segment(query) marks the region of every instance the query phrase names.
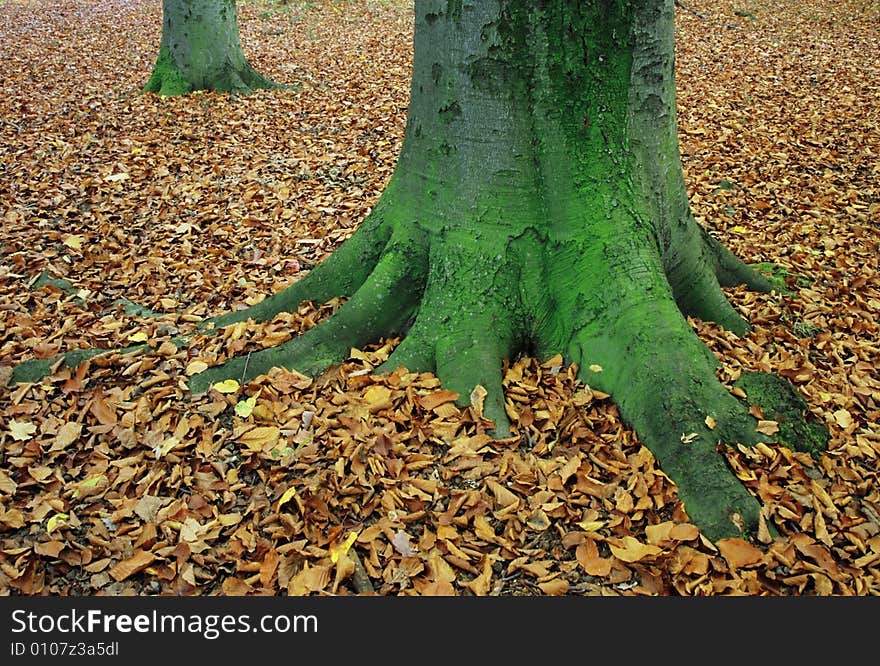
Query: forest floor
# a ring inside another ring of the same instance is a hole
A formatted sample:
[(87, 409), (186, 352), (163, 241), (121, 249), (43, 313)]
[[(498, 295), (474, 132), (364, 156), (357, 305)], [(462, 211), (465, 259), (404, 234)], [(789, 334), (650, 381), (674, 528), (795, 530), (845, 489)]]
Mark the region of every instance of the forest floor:
[(775, 264), (791, 291), (764, 295), (731, 288), (727, 294), (755, 328), (742, 338), (695, 319), (692, 326), (721, 360), (720, 378), (729, 385), (745, 370), (773, 371), (791, 381), (830, 434), (828, 451), (815, 459), (776, 444), (726, 450), (732, 469), (759, 499), (780, 536), (709, 541), (690, 523), (671, 483), (605, 396), (583, 385), (561, 360), (513, 359), (506, 367), (506, 398), (516, 436), (493, 442), (473, 408), (459, 408), (431, 374), (370, 374), (397, 341), (382, 341), (314, 380), (287, 370), (195, 397), (185, 389), (187, 377), (226, 355), (274, 345), (326, 316), (337, 303), (310, 305), (263, 325), (241, 324), (179, 347), (170, 342), (205, 318), (250, 305), (293, 282), (340, 245), (375, 203), (395, 165), (408, 103), (412, 29), (410, 1), (241, 2), (240, 25), (245, 53), (260, 72), (292, 88), (236, 97), (205, 92), (173, 99), (139, 94), (151, 71), (162, 29), (159, 0), (5, 0), (0, 3), (0, 379), (5, 385), (17, 363), (77, 349), (149, 344), (148, 353), (100, 355), (74, 369), (60, 366), (40, 382), (7, 386), (0, 394), (0, 595), (276, 595), (333, 594), (432, 595), (876, 595), (880, 590), (880, 378), (878, 372), (880, 197), (880, 59), (877, 5), (857, 0), (692, 0), (702, 17), (677, 9), (679, 118), (684, 167), (694, 212), (710, 232), (748, 262)]

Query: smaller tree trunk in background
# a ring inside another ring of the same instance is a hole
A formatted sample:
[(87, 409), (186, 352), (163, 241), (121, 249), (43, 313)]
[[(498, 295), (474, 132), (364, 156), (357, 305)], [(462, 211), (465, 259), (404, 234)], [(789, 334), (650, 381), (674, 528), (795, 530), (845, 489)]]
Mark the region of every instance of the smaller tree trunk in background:
[(254, 70), (244, 55), (240, 41), (235, 0), (163, 0), (163, 29), (159, 52), (152, 75), (144, 88), (144, 92), (154, 92), (164, 96), (185, 94), (197, 90), (245, 93), (261, 88), (273, 88), (278, 86)]

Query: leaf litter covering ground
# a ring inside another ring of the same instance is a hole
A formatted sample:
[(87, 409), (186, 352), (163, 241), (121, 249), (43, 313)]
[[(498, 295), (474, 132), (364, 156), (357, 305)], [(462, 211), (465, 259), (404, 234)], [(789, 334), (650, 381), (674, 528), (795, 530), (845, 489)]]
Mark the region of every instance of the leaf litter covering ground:
[(792, 293), (728, 292), (755, 330), (741, 339), (709, 323), (692, 323), (722, 361), (721, 379), (730, 384), (745, 370), (776, 372), (791, 381), (831, 433), (829, 451), (815, 460), (776, 444), (726, 450), (736, 475), (760, 498), (781, 537), (710, 542), (689, 522), (672, 483), (624, 424), (610, 398), (582, 385), (560, 360), (514, 359), (506, 369), (507, 406), (518, 434), (500, 442), (487, 437), (479, 393), (462, 409), (431, 374), (370, 374), (397, 341), (382, 341), (315, 380), (287, 370), (194, 397), (184, 389), (187, 376), (228, 356), (277, 343), (325, 318), (339, 303), (309, 305), (264, 325), (241, 324), (178, 349), (170, 340), (206, 317), (251, 304), (297, 279), (348, 237), (376, 200), (394, 166), (404, 126), (411, 52), (411, 5), (401, 0), (241, 5), (244, 51), (260, 71), (296, 89), (259, 92), (241, 99), (203, 92), (175, 100), (139, 95), (159, 46), (161, 3), (8, 0), (0, 6), (0, 54), (3, 64), (0, 131), (2, 378), (20, 361), (87, 347), (115, 348), (147, 340), (150, 354), (101, 356), (74, 369), (60, 367), (44, 381), (5, 388), (0, 405), (0, 591), (17, 595), (225, 594), (536, 595), (875, 595), (880, 589), (878, 312), (878, 62), (877, 9), (864, 2), (700, 2), (703, 19), (679, 10), (677, 38), (682, 152), (694, 210), (710, 231), (748, 261), (776, 263)]

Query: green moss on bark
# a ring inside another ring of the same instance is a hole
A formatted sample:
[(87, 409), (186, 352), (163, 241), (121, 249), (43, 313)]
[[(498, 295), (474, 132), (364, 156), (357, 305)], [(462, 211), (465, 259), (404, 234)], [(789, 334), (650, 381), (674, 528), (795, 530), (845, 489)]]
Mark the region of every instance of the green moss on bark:
[(156, 93), (162, 96), (173, 96), (186, 94), (192, 92), (193, 86), (181, 72), (174, 59), (166, 48), (161, 47), (150, 78), (142, 91), (149, 93)]
[(766, 419), (778, 422), (779, 432), (771, 437), (792, 450), (808, 452), (815, 458), (827, 449), (830, 436), (828, 429), (812, 415), (806, 402), (798, 393), (794, 387), (783, 379), (771, 374), (755, 372), (746, 372), (734, 384), (746, 393), (746, 402), (751, 406), (760, 407)]

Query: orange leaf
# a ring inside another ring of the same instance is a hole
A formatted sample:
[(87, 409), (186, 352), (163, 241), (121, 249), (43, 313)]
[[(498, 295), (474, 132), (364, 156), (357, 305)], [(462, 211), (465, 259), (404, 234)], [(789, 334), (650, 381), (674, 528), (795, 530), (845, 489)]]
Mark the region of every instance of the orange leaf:
[(601, 577), (609, 575), (612, 563), (610, 559), (602, 558), (599, 556), (597, 544), (591, 539), (587, 539), (577, 547), (575, 554), (578, 562), (587, 574), (594, 576)]
[(622, 545), (619, 546), (609, 543), (612, 554), (621, 561), (630, 563), (652, 558), (662, 552), (662, 548), (649, 544), (643, 544), (633, 537), (627, 536), (622, 539)]
[(458, 393), (443, 389), (439, 389), (419, 398), (419, 402), (424, 409), (432, 410), (440, 405), (457, 400), (461, 396)]
[(259, 574), (261, 583), (265, 588), (269, 585), (278, 567), (279, 561), (279, 557), (278, 553), (274, 548), (270, 548), (267, 552), (261, 565)]
[(756, 564), (762, 560), (763, 554), (761, 550), (744, 540), (737, 538), (726, 538), (718, 540), (716, 543), (722, 555), (732, 569), (736, 569)]
[(695, 539), (699, 536), (699, 530), (695, 525), (687, 523), (679, 523), (674, 526), (669, 533), (669, 538), (679, 541), (689, 541)]
[(560, 596), (566, 594), (569, 589), (569, 585), (567, 581), (561, 578), (556, 578), (549, 581), (538, 583), (538, 587), (547, 595), (554, 596)]

